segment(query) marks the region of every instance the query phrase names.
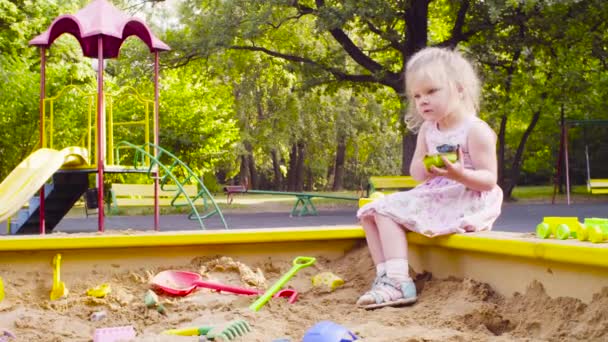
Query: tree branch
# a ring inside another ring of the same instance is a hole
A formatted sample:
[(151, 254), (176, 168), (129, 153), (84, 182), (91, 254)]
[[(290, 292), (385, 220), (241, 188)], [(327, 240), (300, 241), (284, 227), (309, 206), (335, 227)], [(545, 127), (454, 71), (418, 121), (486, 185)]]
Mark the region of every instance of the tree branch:
[[(374, 74), (380, 73), (385, 71), (381, 65), (365, 54), (354, 43), (343, 30), (338, 28), (328, 30), (334, 38), (343, 48), (354, 61), (368, 70)], [(317, 7), (320, 8), (325, 6), (325, 0), (316, 0)]]
[(397, 40), (391, 39), (390, 35), (386, 32), (384, 32), (371, 23), (368, 19), (365, 22), (370, 30), (372, 32), (376, 34), (389, 42), (391, 47), (401, 52), (404, 47), (402, 43), (401, 43)]
[(490, 22), (487, 22), (473, 29), (463, 33), (463, 30), (466, 18), (466, 15), (470, 7), (470, 0), (465, 0), (467, 1), (462, 1), (455, 20), (454, 25), (451, 32), (451, 36), (444, 41), (437, 44), (437, 46), (444, 47), (455, 48), (461, 41), (467, 41), (471, 37), (479, 32), (494, 26), (494, 24)]
[(393, 86), (387, 82), (389, 80), (378, 79), (372, 75), (348, 74), (343, 71), (336, 68), (330, 67), (304, 57), (286, 54), (275, 51), (273, 51), (263, 47), (251, 46), (238, 46), (234, 45), (229, 47), (230, 49), (262, 52), (268, 55), (290, 61), (300, 63), (308, 64), (330, 73), (337, 79), (340, 80), (362, 83), (368, 82), (371, 83), (380, 82), (388, 86)]

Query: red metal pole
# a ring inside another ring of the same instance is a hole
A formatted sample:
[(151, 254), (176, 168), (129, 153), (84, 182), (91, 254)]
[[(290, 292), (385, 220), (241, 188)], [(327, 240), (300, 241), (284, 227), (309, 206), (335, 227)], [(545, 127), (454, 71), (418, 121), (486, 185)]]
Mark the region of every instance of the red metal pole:
[(563, 156), (565, 134), (565, 123), (563, 117), (562, 117), (560, 125), (560, 142), (558, 156), (556, 164), (556, 174), (553, 180), (553, 187), (554, 187), (553, 191), (552, 204), (555, 204), (555, 199), (560, 186), (563, 161)]
[(98, 232), (104, 232), (104, 154), (105, 146), (104, 141), (105, 137), (103, 133), (105, 120), (103, 108), (103, 103), (104, 99), (103, 92), (103, 73), (104, 69), (103, 50), (103, 39), (101, 35), (98, 38), (98, 48), (97, 93), (98, 100), (97, 103), (97, 137), (98, 144), (97, 148), (98, 188)]
[[(45, 75), (46, 67), (45, 69), (46, 59), (46, 51), (45, 47), (41, 47), (41, 70), (40, 93), (39, 107), (40, 119), (40, 146), (41, 148), (45, 147), (44, 140), (44, 109), (45, 87)], [(40, 190), (39, 195), (40, 200), (39, 207), (39, 234), (44, 235), (45, 233), (45, 186), (43, 185)]]
[(570, 189), (569, 170), (569, 166), (568, 145), (568, 126), (566, 123), (565, 127), (564, 142), (564, 148), (565, 170), (566, 181), (567, 201), (568, 206), (570, 203)]
[[(154, 90), (155, 94), (154, 117), (154, 143), (157, 147), (159, 144), (159, 52), (155, 50), (154, 71)], [(159, 172), (157, 171), (154, 178), (154, 229), (159, 232), (159, 205), (158, 201), (159, 189)], [(155, 147), (154, 152), (154, 156), (158, 158), (158, 151)], [(159, 167), (157, 164), (157, 168)]]

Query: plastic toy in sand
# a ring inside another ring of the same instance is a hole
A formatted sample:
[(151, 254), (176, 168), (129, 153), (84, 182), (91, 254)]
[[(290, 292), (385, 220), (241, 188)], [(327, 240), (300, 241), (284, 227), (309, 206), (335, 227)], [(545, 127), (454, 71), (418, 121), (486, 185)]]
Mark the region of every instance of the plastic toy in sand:
[(144, 296), (144, 303), (148, 309), (154, 309), (159, 313), (163, 315), (166, 315), (166, 310), (162, 303), (160, 303), (160, 301), (157, 295), (152, 290), (148, 290)]
[(16, 339), (16, 335), (11, 332), (11, 331), (3, 329), (0, 329), (0, 342), (6, 342)]
[[(197, 273), (185, 271), (167, 270), (159, 273), (151, 280), (151, 288), (158, 292), (174, 296), (187, 296), (199, 287), (205, 288), (221, 292), (225, 292), (244, 295), (260, 295), (264, 292), (254, 289), (226, 285), (219, 283), (209, 282), (203, 280), (201, 275)], [(274, 294), (273, 298), (283, 297), (288, 298), (288, 302), (292, 304), (296, 302), (298, 297), (298, 292), (294, 289), (282, 289)], [(149, 299), (153, 298), (150, 294), (146, 294)]]
[(93, 342), (106, 342), (127, 341), (137, 337), (133, 326), (122, 326), (120, 327), (100, 328), (96, 329), (94, 335)]
[(159, 273), (152, 279), (151, 284), (154, 289), (173, 296), (186, 296), (195, 290), (199, 287), (207, 288), (218, 291), (228, 292), (236, 294), (253, 295), (259, 294), (259, 290), (231, 286), (205, 281), (203, 280), (201, 275), (193, 272), (172, 270), (167, 270)]
[(312, 282), (313, 286), (318, 287), (324, 287), (330, 290), (328, 291), (333, 291), (344, 284), (344, 280), (331, 272), (322, 272), (312, 277)]
[(294, 259), (292, 264), (292, 268), (277, 281), (262, 295), (253, 303), (249, 307), (249, 309), (256, 312), (260, 310), (260, 308), (282, 288), (300, 269), (313, 265), (317, 260), (313, 257), (309, 257), (299, 256)]
[(52, 289), (50, 295), (50, 300), (56, 300), (62, 298), (67, 297), (69, 292), (65, 285), (65, 283), (60, 280), (60, 272), (61, 258), (62, 258), (61, 254), (56, 254), (53, 259), (52, 263), (53, 269), (53, 280)]
[(89, 296), (97, 298), (103, 298), (109, 294), (110, 292), (111, 294), (111, 288), (109, 284), (105, 283), (95, 287), (87, 290), (86, 294)]
[(8, 330), (0, 329), (0, 342), (8, 342), (13, 340), (16, 339), (16, 335), (11, 332)]
[(4, 285), (2, 277), (0, 277), (0, 302), (2, 302), (5, 296), (4, 287)]
[(329, 321), (321, 321), (316, 324), (308, 330), (303, 338), (302, 342), (348, 342), (358, 340), (357, 336), (346, 328), (336, 323)]
[(250, 325), (245, 320), (236, 320), (214, 326), (202, 326), (173, 329), (163, 331), (163, 334), (168, 335), (193, 336), (203, 336), (210, 340), (222, 339), (220, 341), (227, 341), (235, 339), (242, 336), (251, 331)]

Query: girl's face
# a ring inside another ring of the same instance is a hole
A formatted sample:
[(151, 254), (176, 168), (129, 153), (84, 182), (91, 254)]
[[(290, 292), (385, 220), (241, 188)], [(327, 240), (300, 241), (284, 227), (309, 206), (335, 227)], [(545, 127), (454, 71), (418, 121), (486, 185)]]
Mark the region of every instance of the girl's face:
[(453, 105), (455, 102), (455, 91), (449, 83), (439, 84), (427, 77), (423, 77), (413, 84), (413, 88), (411, 89), (411, 93), (414, 100), (417, 111), (422, 116), (424, 120), (439, 122), (446, 118), (454, 109)]

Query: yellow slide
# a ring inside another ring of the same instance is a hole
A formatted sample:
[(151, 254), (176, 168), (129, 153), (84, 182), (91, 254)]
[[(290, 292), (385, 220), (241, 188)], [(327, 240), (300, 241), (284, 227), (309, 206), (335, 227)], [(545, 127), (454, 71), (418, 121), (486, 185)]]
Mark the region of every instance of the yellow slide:
[(20, 163), (0, 184), (0, 222), (5, 221), (18, 211), (32, 196), (36, 194), (39, 190), (52, 175), (63, 166), (72, 167), (84, 165), (88, 165), (88, 151), (80, 147), (69, 147), (59, 151), (52, 149), (44, 148), (37, 150)]

